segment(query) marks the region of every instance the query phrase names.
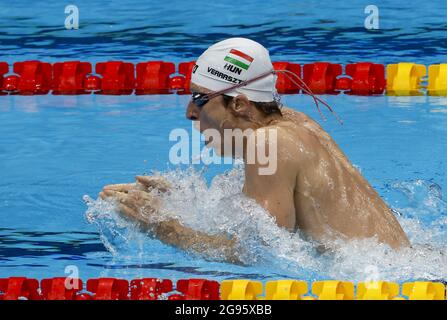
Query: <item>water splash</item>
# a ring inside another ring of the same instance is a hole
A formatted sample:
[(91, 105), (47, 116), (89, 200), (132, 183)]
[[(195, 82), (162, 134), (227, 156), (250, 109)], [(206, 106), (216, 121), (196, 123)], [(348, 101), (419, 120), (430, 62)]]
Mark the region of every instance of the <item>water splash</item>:
[(447, 204), (443, 199), (442, 189), (436, 182), (418, 179), (416, 180), (391, 183), (391, 188), (401, 193), (404, 198), (404, 202), (400, 205), (404, 205), (407, 207), (400, 208), (399, 211), (404, 213), (410, 217), (415, 217), (423, 220), (424, 221), (431, 220), (447, 212)]
[[(173, 192), (161, 195), (164, 205), (160, 215), (161, 219), (176, 218), (184, 225), (210, 234), (225, 234), (237, 236), (241, 249), (240, 258), (247, 266), (260, 266), (272, 270), (272, 274), (280, 273), (292, 277), (310, 280), (331, 278), (358, 281), (381, 279), (393, 281), (402, 281), (420, 279), (438, 280), (447, 278), (447, 265), (446, 232), (447, 228), (446, 205), (442, 198), (442, 189), (432, 183), (420, 180), (392, 184), (388, 187), (406, 196), (406, 206), (395, 208), (400, 214), (398, 218), (412, 243), (412, 247), (396, 251), (374, 239), (368, 239), (345, 242), (340, 240), (336, 244), (337, 250), (319, 254), (316, 244), (305, 240), (298, 234), (292, 234), (278, 227), (272, 217), (253, 200), (246, 197), (242, 192), (244, 175), (242, 166), (238, 165), (233, 169), (215, 177), (208, 186), (203, 172), (192, 169), (171, 171), (164, 173), (159, 173), (173, 184)], [(88, 208), (86, 215), (88, 221), (97, 225), (106, 248), (116, 256), (144, 255), (143, 251), (148, 250), (153, 260), (153, 253), (150, 248), (150, 239), (136, 229), (132, 223), (119, 218), (112, 203), (86, 197)]]

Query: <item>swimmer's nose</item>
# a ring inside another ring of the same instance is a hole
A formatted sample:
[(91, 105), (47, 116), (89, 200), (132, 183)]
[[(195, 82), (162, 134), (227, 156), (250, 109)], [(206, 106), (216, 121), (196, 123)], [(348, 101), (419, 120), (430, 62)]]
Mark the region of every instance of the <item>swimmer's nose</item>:
[(186, 118), (190, 120), (194, 121), (199, 119), (200, 111), (200, 110), (194, 103), (190, 102), (189, 101), (186, 112)]

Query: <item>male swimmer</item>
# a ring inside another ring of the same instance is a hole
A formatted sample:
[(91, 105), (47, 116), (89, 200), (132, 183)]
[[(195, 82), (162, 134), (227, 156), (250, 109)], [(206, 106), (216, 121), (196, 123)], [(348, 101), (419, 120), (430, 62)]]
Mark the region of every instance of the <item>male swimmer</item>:
[[(268, 211), (275, 219), (278, 226), (293, 232), (298, 232), (317, 243), (327, 247), (336, 239), (359, 239), (375, 237), (380, 242), (395, 248), (409, 246), (409, 240), (391, 210), (344, 154), (335, 142), (319, 124), (303, 113), (278, 105), (275, 88), (276, 76), (267, 49), (255, 41), (243, 38), (231, 38), (212, 45), (199, 57), (193, 70), (191, 82), (192, 98), (187, 107), (186, 117), (199, 123), (201, 133), (207, 129), (215, 129), (225, 138), (224, 130), (233, 129), (252, 130), (254, 135), (265, 129), (276, 129), (276, 171), (270, 174), (260, 174), (261, 163), (247, 161), (247, 150), (243, 150), (243, 159), (245, 163), (245, 183), (242, 191)], [(150, 215), (156, 216), (162, 201), (149, 192), (155, 188), (162, 192), (169, 192), (169, 183), (159, 177), (137, 176), (135, 183), (105, 186), (100, 195), (103, 200), (110, 197), (116, 200), (124, 216), (136, 221), (161, 241), (186, 250), (201, 251), (212, 248), (221, 250), (228, 261), (238, 262), (237, 237), (229, 238), (225, 235), (211, 235), (188, 228), (175, 219), (165, 220), (150, 219)], [(209, 141), (209, 145), (218, 149), (222, 147)]]

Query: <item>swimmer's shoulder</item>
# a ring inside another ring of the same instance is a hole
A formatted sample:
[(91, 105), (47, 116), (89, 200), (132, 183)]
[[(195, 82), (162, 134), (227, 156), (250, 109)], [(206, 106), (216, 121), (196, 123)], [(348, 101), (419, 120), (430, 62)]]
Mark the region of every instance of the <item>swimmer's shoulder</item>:
[(281, 120), (270, 124), (263, 128), (267, 131), (273, 129), (275, 134), (274, 137), (270, 134), (270, 143), (273, 142), (272, 137), (276, 141), (274, 141), (276, 148), (275, 148), (278, 156), (277, 159), (278, 163), (282, 165), (288, 165), (295, 166), (302, 158), (300, 154), (300, 150), (302, 135), (306, 133), (300, 133), (300, 130), (297, 130), (297, 126), (294, 122), (287, 120)]
[(295, 156), (299, 154), (302, 149), (303, 143), (308, 144), (314, 141), (319, 134), (318, 134), (322, 129), (317, 122), (303, 112), (297, 111), (285, 106), (281, 108), (282, 117), (275, 120), (262, 129), (275, 129), (277, 133), (277, 140), (278, 152), (286, 153), (290, 156)]
[(291, 138), (295, 140), (306, 137), (308, 135), (313, 131), (318, 130), (319, 126), (314, 120), (302, 112), (294, 110), (290, 108), (286, 107), (282, 107), (281, 111), (282, 117), (278, 119), (271, 123), (268, 127), (274, 127), (278, 129), (278, 133), (283, 137)]
[(322, 141), (327, 142), (332, 140), (330, 136), (323, 128), (319, 123), (309, 116), (302, 112), (298, 111), (292, 109), (287, 107), (282, 107), (281, 111), (283, 115), (283, 119), (284, 123), (291, 122), (295, 125), (295, 129), (297, 130), (297, 134), (302, 136), (302, 138), (311, 136)]
[(304, 113), (300, 111), (295, 110), (285, 106), (284, 105), (281, 109), (281, 110), (283, 121), (289, 121), (294, 123), (298, 125), (306, 126), (311, 125), (315, 125), (319, 126), (318, 123), (309, 116)]

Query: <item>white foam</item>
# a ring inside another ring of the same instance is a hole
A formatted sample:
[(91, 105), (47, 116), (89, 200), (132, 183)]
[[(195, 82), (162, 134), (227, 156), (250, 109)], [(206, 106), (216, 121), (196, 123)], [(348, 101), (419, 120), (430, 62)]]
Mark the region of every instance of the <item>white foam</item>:
[[(297, 234), (292, 234), (278, 227), (272, 217), (253, 200), (246, 197), (242, 192), (244, 176), (242, 166), (238, 166), (223, 174), (216, 176), (208, 187), (202, 172), (191, 169), (171, 171), (161, 174), (173, 184), (172, 192), (162, 195), (164, 205), (161, 214), (161, 218), (175, 217), (185, 225), (197, 230), (212, 234), (223, 233), (236, 236), (241, 246), (240, 259), (249, 265), (271, 266), (272, 273), (279, 272), (299, 278), (332, 278), (356, 281), (379, 279), (398, 281), (421, 279), (429, 279), (438, 280), (447, 278), (447, 260), (446, 239), (447, 219), (444, 215), (446, 206), (442, 199), (442, 192), (430, 184), (425, 184), (419, 180), (394, 184), (393, 188), (404, 194), (412, 205), (397, 209), (403, 214), (398, 218), (412, 242), (412, 248), (395, 251), (373, 239), (359, 240), (347, 242), (337, 241), (338, 251), (318, 254), (314, 244), (304, 240)], [(86, 214), (89, 221), (98, 224), (103, 240), (110, 251), (115, 254), (120, 245), (134, 241), (145, 241), (143, 236), (128, 223), (116, 218), (113, 205), (108, 202), (86, 198), (89, 207)]]

